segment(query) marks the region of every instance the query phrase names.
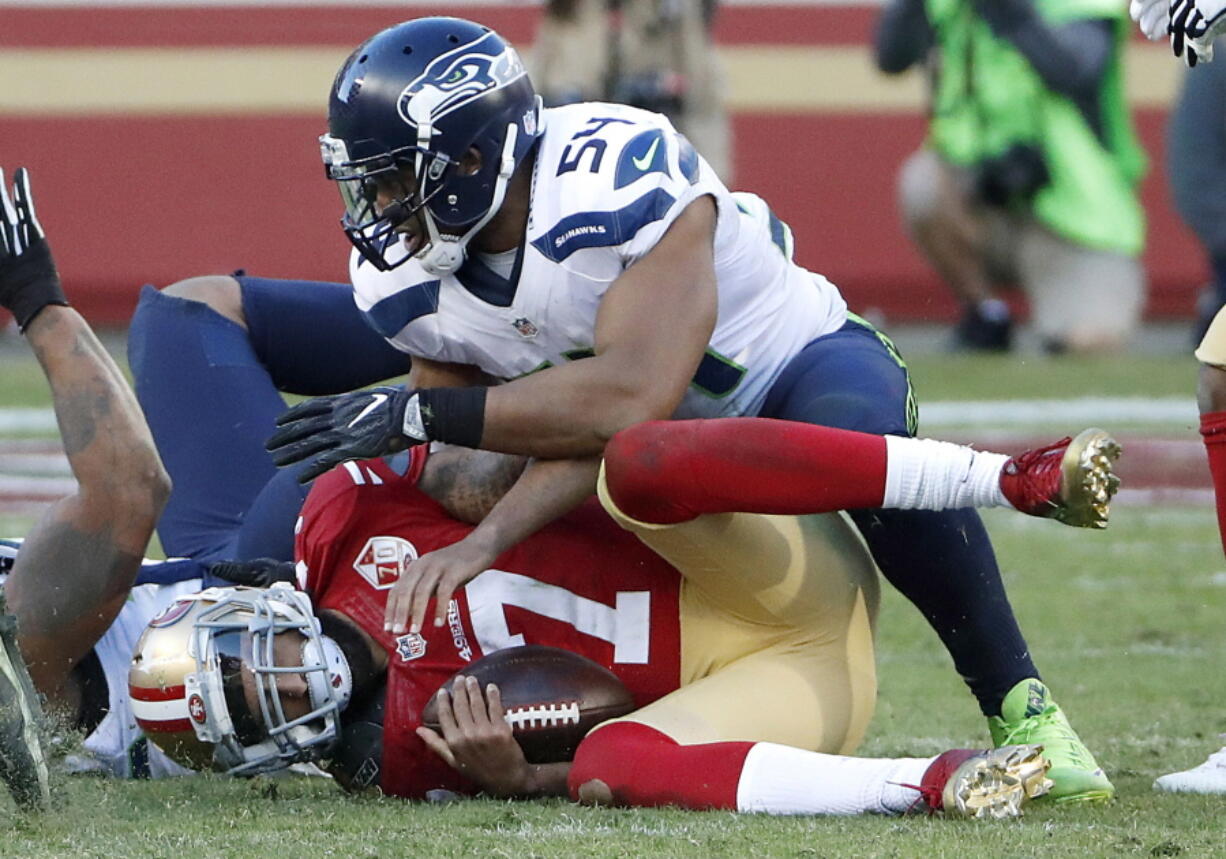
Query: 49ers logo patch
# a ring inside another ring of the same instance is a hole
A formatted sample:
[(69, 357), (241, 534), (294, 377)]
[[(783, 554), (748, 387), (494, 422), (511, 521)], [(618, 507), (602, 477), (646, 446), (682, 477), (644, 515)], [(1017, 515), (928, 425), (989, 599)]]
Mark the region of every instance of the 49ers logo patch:
[(188, 708), (189, 714), (194, 721), (199, 724), (204, 724), (207, 716), (205, 706), (202, 697), (197, 694), (192, 694), (188, 700)]
[(149, 622), (150, 627), (160, 628), (167, 627), (172, 625), (184, 617), (191, 609), (194, 603), (190, 600), (185, 600), (172, 603)]
[(353, 564), (353, 568), (375, 589), (390, 589), (405, 571), (410, 563), (418, 558), (418, 553), (414, 545), (403, 538), (392, 536), (375, 536), (368, 539)]

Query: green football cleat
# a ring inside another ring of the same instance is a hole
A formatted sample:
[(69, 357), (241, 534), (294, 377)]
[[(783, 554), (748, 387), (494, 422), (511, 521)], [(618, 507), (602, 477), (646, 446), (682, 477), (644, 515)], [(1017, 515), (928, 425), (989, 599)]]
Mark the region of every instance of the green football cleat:
[(50, 799), (48, 770), (39, 734), (42, 715), (38, 697), (16, 643), (16, 619), (7, 612), (2, 592), (0, 592), (0, 780), (6, 784), (17, 803), (25, 809), (45, 809)]
[(994, 745), (998, 747), (1019, 744), (1042, 744), (1044, 756), (1052, 763), (1047, 775), (1054, 785), (1047, 795), (1055, 802), (1093, 802), (1110, 800), (1114, 795), (1114, 788), (1093, 756), (1073, 729), (1060, 707), (1052, 700), (1049, 689), (1040, 681), (1032, 678), (1021, 681), (1013, 687), (1002, 702), (1001, 717), (989, 717), (989, 727)]

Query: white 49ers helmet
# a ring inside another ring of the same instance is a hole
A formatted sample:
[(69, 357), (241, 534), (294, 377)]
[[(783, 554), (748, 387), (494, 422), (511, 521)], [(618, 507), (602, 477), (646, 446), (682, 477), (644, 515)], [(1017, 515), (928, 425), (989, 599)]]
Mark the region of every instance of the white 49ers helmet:
[[(281, 769), (295, 762), (313, 760), (326, 753), (339, 734), (339, 714), (350, 698), (352, 683), (349, 665), (336, 642), (321, 633), (309, 596), (281, 582), (270, 588), (213, 588), (176, 601), (150, 623), (137, 644), (128, 675), (133, 714), (148, 738), (177, 763), (195, 769), (211, 769), (237, 775), (249, 775)], [(297, 675), (305, 678), (311, 708), (305, 715), (287, 719), (277, 687), (278, 676)], [(299, 664), (276, 665), (274, 643), (278, 633), (297, 632), (303, 636)], [(254, 713), (248, 697), (259, 701)]]

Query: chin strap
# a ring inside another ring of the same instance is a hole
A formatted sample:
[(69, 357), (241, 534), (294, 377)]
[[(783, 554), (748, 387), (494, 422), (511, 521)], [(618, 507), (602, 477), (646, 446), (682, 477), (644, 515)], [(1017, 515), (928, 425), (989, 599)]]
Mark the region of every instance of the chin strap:
[(428, 244), (416, 255), (424, 270), (432, 276), (441, 277), (454, 273), (465, 261), (467, 254), (467, 245), (472, 239), (498, 212), (504, 200), (510, 179), (515, 169), (514, 152), (518, 134), (517, 123), (510, 123), (508, 128), (490, 207), (485, 214), (462, 236), (454, 237), (441, 234), (428, 207), (421, 209), (428, 235)]

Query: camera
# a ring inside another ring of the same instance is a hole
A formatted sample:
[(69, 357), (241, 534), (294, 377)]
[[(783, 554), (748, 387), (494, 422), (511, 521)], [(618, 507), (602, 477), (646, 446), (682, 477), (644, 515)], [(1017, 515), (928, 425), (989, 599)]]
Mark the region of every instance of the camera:
[(1051, 177), (1041, 148), (1032, 144), (1014, 143), (1000, 154), (980, 161), (976, 166), (974, 176), (974, 185), (977, 196), (984, 203), (992, 206), (1005, 207), (1018, 203), (1029, 203), (1037, 192), (1050, 182)]

